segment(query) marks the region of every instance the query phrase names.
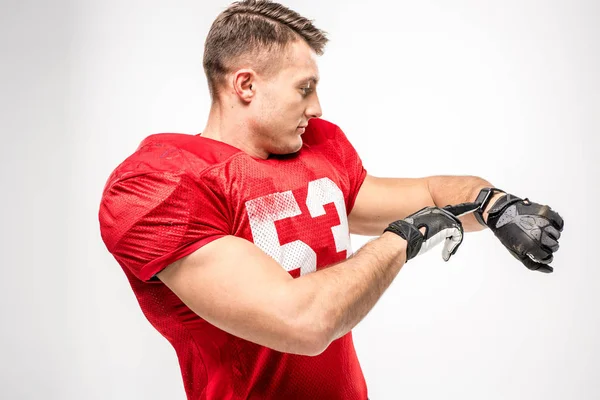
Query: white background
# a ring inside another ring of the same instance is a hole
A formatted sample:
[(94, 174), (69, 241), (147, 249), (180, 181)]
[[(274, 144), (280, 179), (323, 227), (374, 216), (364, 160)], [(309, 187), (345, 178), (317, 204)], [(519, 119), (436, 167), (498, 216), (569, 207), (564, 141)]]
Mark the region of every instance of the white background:
[[(596, 1), (314, 1), (285, 2), (328, 32), (331, 42), (320, 62), (323, 117), (341, 126), (356, 147), (370, 173), (381, 176), (413, 177), (437, 174), (474, 174), (514, 194), (552, 205), (567, 221), (554, 264), (555, 274), (532, 273), (515, 261), (489, 231), (467, 235), (458, 254), (446, 265), (436, 249), (408, 264), (367, 318), (355, 330), (356, 345), (372, 399), (600, 399), (600, 337), (598, 237), (600, 98), (600, 3)], [(101, 242), (96, 212), (107, 175), (149, 134), (161, 132), (198, 133), (205, 127), (210, 100), (202, 67), (203, 43), (211, 23), (227, 1), (2, 1), (0, 14), (0, 111), (2, 125), (1, 170), (2, 254), (0, 356), (0, 397), (6, 399), (184, 399), (177, 358), (169, 343), (145, 321), (122, 271)], [(355, 250), (367, 239), (354, 237)]]

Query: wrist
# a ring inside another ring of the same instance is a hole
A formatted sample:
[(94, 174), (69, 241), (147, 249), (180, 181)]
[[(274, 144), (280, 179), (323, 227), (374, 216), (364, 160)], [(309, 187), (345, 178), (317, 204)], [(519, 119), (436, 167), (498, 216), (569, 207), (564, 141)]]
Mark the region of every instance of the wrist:
[[(407, 261), (415, 257), (419, 252), (424, 240), (423, 231), (415, 226), (413, 218), (406, 218), (408, 219), (394, 221), (386, 228), (384, 232), (390, 232), (395, 234), (405, 240), (406, 244), (406, 261)], [(420, 211), (424, 211), (428, 208), (425, 208)]]
[(507, 194), (503, 190), (493, 187), (484, 187), (480, 189), (480, 190), (474, 202), (478, 207), (474, 213), (475, 218), (479, 223), (485, 227), (487, 227), (487, 222), (489, 211), (499, 198), (500, 198)]
[(407, 259), (407, 248), (408, 244), (406, 240), (397, 234), (389, 231), (385, 231), (380, 237), (379, 240), (383, 241), (388, 248), (394, 249), (395, 255), (401, 258), (402, 263), (406, 263)]
[(482, 213), (483, 218), (487, 225), (489, 211), (499, 198), (506, 196), (506, 193), (498, 192), (493, 195), (485, 208)]
[(380, 237), (380, 239), (386, 243), (390, 244), (390, 246), (394, 246), (394, 248), (400, 248), (404, 250), (406, 250), (407, 245), (407, 241), (402, 237), (397, 234), (390, 231), (385, 231)]

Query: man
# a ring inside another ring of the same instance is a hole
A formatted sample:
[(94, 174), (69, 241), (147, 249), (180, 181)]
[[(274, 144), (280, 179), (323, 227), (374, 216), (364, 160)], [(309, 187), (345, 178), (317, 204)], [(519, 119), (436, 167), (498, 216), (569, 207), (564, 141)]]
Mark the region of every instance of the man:
[[(442, 256), (447, 261), (458, 249), (465, 231), (477, 231), (488, 225), (509, 251), (530, 269), (551, 272), (552, 253), (557, 250), (563, 219), (549, 208), (493, 189), (490, 183), (478, 177), (432, 177), (417, 179), (385, 179), (368, 176), (358, 155), (339, 127), (320, 118), (322, 113), (316, 90), (319, 78), (316, 57), (321, 54), (328, 39), (304, 17), (275, 2), (248, 0), (234, 3), (215, 19), (205, 43), (204, 65), (213, 102), (206, 128), (200, 135), (162, 134), (149, 136), (110, 176), (104, 191), (99, 214), (103, 241), (122, 267), (148, 320), (176, 348), (187, 395), (191, 399), (367, 399), (367, 389), (353, 345), (351, 329), (369, 312), (405, 262), (444, 241)], [(349, 233), (378, 236), (351, 257)], [(467, 203), (446, 210), (437, 206), (476, 202), (475, 214)]]

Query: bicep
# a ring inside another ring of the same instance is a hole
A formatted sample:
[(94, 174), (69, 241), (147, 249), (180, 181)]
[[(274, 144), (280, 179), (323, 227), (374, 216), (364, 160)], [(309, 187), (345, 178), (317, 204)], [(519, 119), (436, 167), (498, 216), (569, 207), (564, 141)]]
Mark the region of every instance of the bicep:
[(249, 241), (232, 236), (226, 236), (210, 243), (170, 265), (157, 275), (193, 312), (215, 326), (231, 334), (280, 351), (296, 353), (310, 353), (312, 349), (312, 342), (308, 341), (299, 320), (292, 318), (291, 312), (294, 308), (294, 300), (291, 285), (293, 278), (274, 260)]
[(380, 235), (385, 228), (393, 221), (404, 218), (426, 206), (434, 205), (428, 186), (427, 178), (380, 178), (368, 175), (367, 176), (359, 191), (353, 208), (349, 216), (349, 225), (351, 233), (355, 234), (373, 236)]

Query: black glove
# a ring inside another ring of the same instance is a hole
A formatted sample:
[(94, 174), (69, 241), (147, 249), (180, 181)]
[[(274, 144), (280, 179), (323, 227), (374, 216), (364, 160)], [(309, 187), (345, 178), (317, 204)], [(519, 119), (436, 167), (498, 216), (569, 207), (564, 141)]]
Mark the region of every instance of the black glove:
[(558, 241), (564, 226), (564, 222), (560, 215), (548, 206), (530, 202), (527, 198), (523, 200), (515, 196), (508, 194), (498, 199), (489, 209), (487, 225), (504, 246), (508, 249), (511, 254), (531, 270), (549, 273), (554, 270), (549, 264), (553, 261), (553, 252), (557, 251), (559, 247)]
[[(404, 219), (393, 222), (386, 228), (384, 232), (389, 231), (397, 234), (407, 241), (407, 261), (427, 251), (443, 241), (445, 241), (442, 256), (445, 261), (449, 260), (451, 256), (455, 253), (462, 242), (464, 233), (462, 225), (459, 219), (450, 212), (441, 208), (435, 207), (425, 207)], [(424, 226), (426, 230), (423, 235), (419, 229)]]

